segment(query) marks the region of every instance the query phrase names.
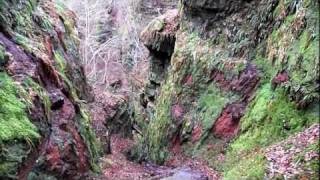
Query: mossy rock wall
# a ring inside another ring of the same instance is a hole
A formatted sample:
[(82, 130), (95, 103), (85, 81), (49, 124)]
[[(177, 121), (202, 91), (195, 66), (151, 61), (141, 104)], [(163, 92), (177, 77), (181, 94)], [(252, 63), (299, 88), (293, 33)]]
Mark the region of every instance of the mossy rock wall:
[[(319, 114), (318, 104), (319, 100), (319, 17), (319, 4), (315, 1), (295, 1), (273, 0), (251, 1), (224, 1), (219, 4), (214, 1), (191, 1), (181, 1), (180, 22), (180, 28), (176, 35), (176, 42), (167, 76), (160, 89), (160, 95), (157, 99), (154, 113), (145, 134), (137, 148), (138, 159), (162, 163), (170, 156), (170, 148), (178, 141), (185, 153), (194, 156), (203, 156), (213, 168), (223, 171), (226, 179), (236, 179), (240, 177), (250, 179), (260, 179), (264, 177), (266, 164), (263, 152), (263, 148), (280, 141), (292, 134), (303, 130), (317, 121)], [(220, 153), (205, 149), (211, 144), (223, 147)], [(226, 152), (226, 161), (218, 162), (216, 155)]]
[(79, 49), (79, 42), (75, 28), (75, 16), (71, 11), (67, 10), (61, 2), (34, 0), (20, 1), (16, 0), (10, 1), (0, 0), (0, 112), (0, 179), (40, 179), (47, 178), (51, 179), (72, 178), (79, 178), (89, 170), (98, 171), (97, 161), (102, 152), (99, 143), (91, 126), (85, 103), (93, 99), (80, 62)]

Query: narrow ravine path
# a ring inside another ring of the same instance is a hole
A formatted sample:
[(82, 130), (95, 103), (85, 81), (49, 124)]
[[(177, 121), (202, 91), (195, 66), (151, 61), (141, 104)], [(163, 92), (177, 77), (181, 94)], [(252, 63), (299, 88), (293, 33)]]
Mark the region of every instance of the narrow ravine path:
[[(100, 0), (84, 1), (86, 8), (79, 8), (79, 4), (69, 0), (69, 7), (75, 10), (79, 17), (80, 23), (80, 31), (83, 31), (84, 52), (85, 60), (84, 62), (87, 76), (92, 85), (95, 96), (95, 102), (90, 104), (91, 116), (93, 120), (93, 125), (98, 135), (103, 141), (104, 149), (107, 151), (111, 150), (110, 154), (106, 154), (102, 159), (102, 175), (94, 179), (127, 180), (153, 180), (162, 179), (185, 180), (216, 180), (220, 179), (220, 174), (209, 166), (207, 162), (203, 159), (193, 158), (185, 155), (182, 150), (179, 143), (170, 149), (170, 156), (163, 166), (155, 165), (144, 162), (140, 164), (127, 159), (126, 154), (136, 143), (133, 138), (125, 137), (124, 134), (131, 134), (131, 132), (113, 132), (104, 125), (110, 123), (122, 123), (127, 124), (114, 118), (123, 105), (127, 105), (128, 101), (135, 101), (134, 96), (139, 96), (138, 92), (142, 90), (148, 81), (149, 64), (148, 60), (149, 52), (139, 40), (140, 31), (154, 18), (164, 13), (168, 10), (176, 8), (173, 2), (167, 1), (149, 1), (141, 0), (142, 3), (140, 8), (132, 7), (133, 4), (137, 6), (133, 1), (122, 0), (116, 1), (105, 1), (103, 6), (99, 6), (104, 2)], [(127, 54), (134, 62), (132, 69), (128, 71), (126, 57)], [(95, 19), (88, 21), (88, 16)], [(135, 12), (139, 9), (144, 13)], [(88, 33), (88, 27), (92, 30)], [(93, 15), (87, 13), (92, 11)], [(127, 48), (128, 45), (134, 49)], [(128, 118), (123, 121), (130, 121)], [(84, 10), (89, 12), (81, 12)]]
[(214, 180), (219, 179), (218, 173), (208, 166), (204, 161), (187, 157), (182, 154), (177, 153), (165, 163), (165, 166), (159, 166), (151, 164), (145, 163), (139, 164), (128, 160), (125, 155), (128, 150), (134, 145), (134, 141), (128, 138), (124, 138), (119, 135), (113, 135), (111, 138), (111, 146), (112, 154), (106, 155), (103, 159), (103, 176), (99, 177), (102, 179), (135, 180), (148, 180), (146, 179), (155, 180), (161, 179), (184, 180), (208, 180), (206, 179)]
[(314, 1), (292, 0), (245, 0), (241, 1), (189, 0), (51, 0), (0, 1), (0, 179), (39, 180), (61, 180), (223, 180), (296, 179), (303, 180), (319, 178), (319, 149), (320, 145), (319, 102), (320, 83), (317, 59), (319, 55), (318, 47), (319, 35), (314, 25), (318, 23), (319, 3)]
[[(112, 134), (110, 138), (102, 139), (104, 148), (111, 151), (105, 154), (101, 161), (102, 174), (98, 177), (92, 178), (95, 180), (116, 180), (154, 180), (172, 178), (179, 180), (203, 180), (201, 179), (216, 180), (220, 178), (219, 173), (213, 169), (209, 167), (208, 163), (203, 160), (189, 157), (183, 154), (181, 145), (177, 143), (174, 147), (170, 148), (171, 155), (164, 164), (163, 166), (156, 165), (145, 162), (139, 163), (131, 161), (127, 158), (127, 154), (135, 144), (135, 140), (131, 135), (125, 136), (131, 132), (126, 132), (118, 131), (118, 134)], [(125, 96), (102, 92), (95, 90), (96, 101), (90, 105), (91, 113), (93, 120), (94, 127), (101, 138), (108, 130), (104, 125), (105, 119), (110, 119), (111, 116), (117, 113), (117, 109), (124, 103)]]
[[(143, 162), (141, 164), (131, 161), (127, 158), (127, 154), (135, 144), (135, 139), (131, 136), (125, 136), (125, 134), (130, 134), (130, 132), (118, 132), (119, 134), (112, 134), (110, 138), (102, 139), (106, 150), (110, 152), (101, 159), (101, 164), (102, 172), (101, 176), (93, 178), (96, 180), (112, 180), (116, 179), (123, 180), (153, 180), (169, 178), (173, 178), (179, 180), (200, 180), (204, 179), (215, 180), (219, 179), (219, 174), (214, 169), (210, 168), (206, 162), (202, 160), (185, 156), (181, 150), (180, 143), (170, 149), (172, 156), (165, 162), (163, 166), (156, 165)], [(116, 95), (106, 92), (102, 92), (96, 89), (95, 94), (96, 98), (95, 102), (90, 105), (91, 113), (93, 120), (94, 127), (101, 138), (109, 130), (104, 126), (105, 119), (112, 119), (111, 116), (117, 113), (117, 109), (125, 102), (125, 96), (121, 95)]]
[[(92, 85), (95, 96), (95, 102), (89, 104), (94, 128), (103, 141), (109, 141), (110, 145), (106, 142), (102, 142), (106, 151), (111, 149), (111, 153), (106, 155), (102, 159), (102, 175), (93, 179), (128, 180), (162, 179), (191, 180), (204, 180), (208, 179), (213, 180), (219, 179), (219, 175), (214, 169), (210, 168), (204, 160), (190, 158), (183, 154), (180, 147), (172, 148), (172, 155), (163, 166), (154, 165), (144, 162), (140, 164), (127, 159), (126, 154), (133, 146), (136, 142), (132, 138), (124, 137), (123, 134), (112, 134), (110, 138), (104, 138), (110, 135), (105, 125), (106, 119), (113, 121), (113, 117), (117, 112), (122, 105), (126, 104), (130, 96), (139, 96), (134, 91), (139, 91), (146, 84), (147, 80), (149, 62), (148, 61), (148, 52), (139, 40), (140, 31), (154, 18), (170, 9), (175, 7), (174, 2), (143, 1), (141, 9), (145, 21), (139, 21), (140, 24), (134, 24), (138, 19), (138, 12), (132, 12), (131, 1), (106, 1), (111, 7), (99, 6), (100, 1), (98, 0), (91, 2), (85, 1), (84, 5), (91, 5), (97, 17), (89, 23), (87, 18), (88, 13), (82, 11), (78, 4), (68, 0), (69, 7), (76, 11), (79, 17), (81, 27), (79, 29), (84, 31), (83, 35), (89, 37), (83, 37), (82, 41), (91, 45), (83, 56), (90, 56), (84, 59), (90, 59), (90, 62), (85, 61), (87, 76)], [(135, 63), (130, 71), (126, 70), (126, 66), (123, 57), (126, 52)], [(103, 42), (98, 41), (93, 43), (94, 39), (91, 34), (103, 37)], [(134, 43), (134, 52), (125, 46)], [(94, 32), (87, 32), (88, 25)], [(130, 32), (130, 40), (125, 34)], [(99, 22), (102, 26), (99, 30)], [(109, 91), (111, 85), (113, 90)]]

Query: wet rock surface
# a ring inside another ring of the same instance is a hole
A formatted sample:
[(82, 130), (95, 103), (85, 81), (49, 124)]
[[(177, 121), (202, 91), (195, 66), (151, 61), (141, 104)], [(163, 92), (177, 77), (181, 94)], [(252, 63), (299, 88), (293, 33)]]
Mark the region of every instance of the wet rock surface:
[(168, 172), (163, 172), (163, 174), (168, 174), (166, 175), (160, 175), (159, 177), (151, 178), (155, 180), (157, 180), (155, 179), (164, 180), (182, 180), (180, 179), (189, 180), (207, 180), (209, 179), (206, 175), (196, 171), (189, 168), (176, 168), (178, 169), (168, 170)]

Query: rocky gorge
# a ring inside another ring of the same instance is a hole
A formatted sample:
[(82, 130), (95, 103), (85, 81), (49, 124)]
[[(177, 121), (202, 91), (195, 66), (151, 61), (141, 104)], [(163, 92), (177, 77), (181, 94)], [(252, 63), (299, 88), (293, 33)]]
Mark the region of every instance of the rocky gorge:
[[(85, 1), (84, 8), (74, 1), (38, 0), (0, 0), (0, 179), (128, 179), (172, 179), (176, 180), (233, 179), (319, 179), (319, 1), (309, 0), (184, 0), (95, 1), (96, 7), (104, 15), (88, 24), (88, 14), (81, 11), (94, 1)], [(88, 27), (92, 27), (93, 42), (88, 42)]]

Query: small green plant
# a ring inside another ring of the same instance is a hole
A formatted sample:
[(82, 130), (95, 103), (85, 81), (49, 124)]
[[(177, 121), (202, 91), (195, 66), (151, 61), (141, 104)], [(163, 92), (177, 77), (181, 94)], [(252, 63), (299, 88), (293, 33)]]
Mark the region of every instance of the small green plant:
[(59, 51), (55, 51), (54, 54), (54, 58), (57, 64), (56, 64), (58, 69), (59, 69), (60, 74), (61, 73), (65, 73), (66, 65), (66, 61), (63, 54), (62, 55), (61, 51), (57, 50)]

